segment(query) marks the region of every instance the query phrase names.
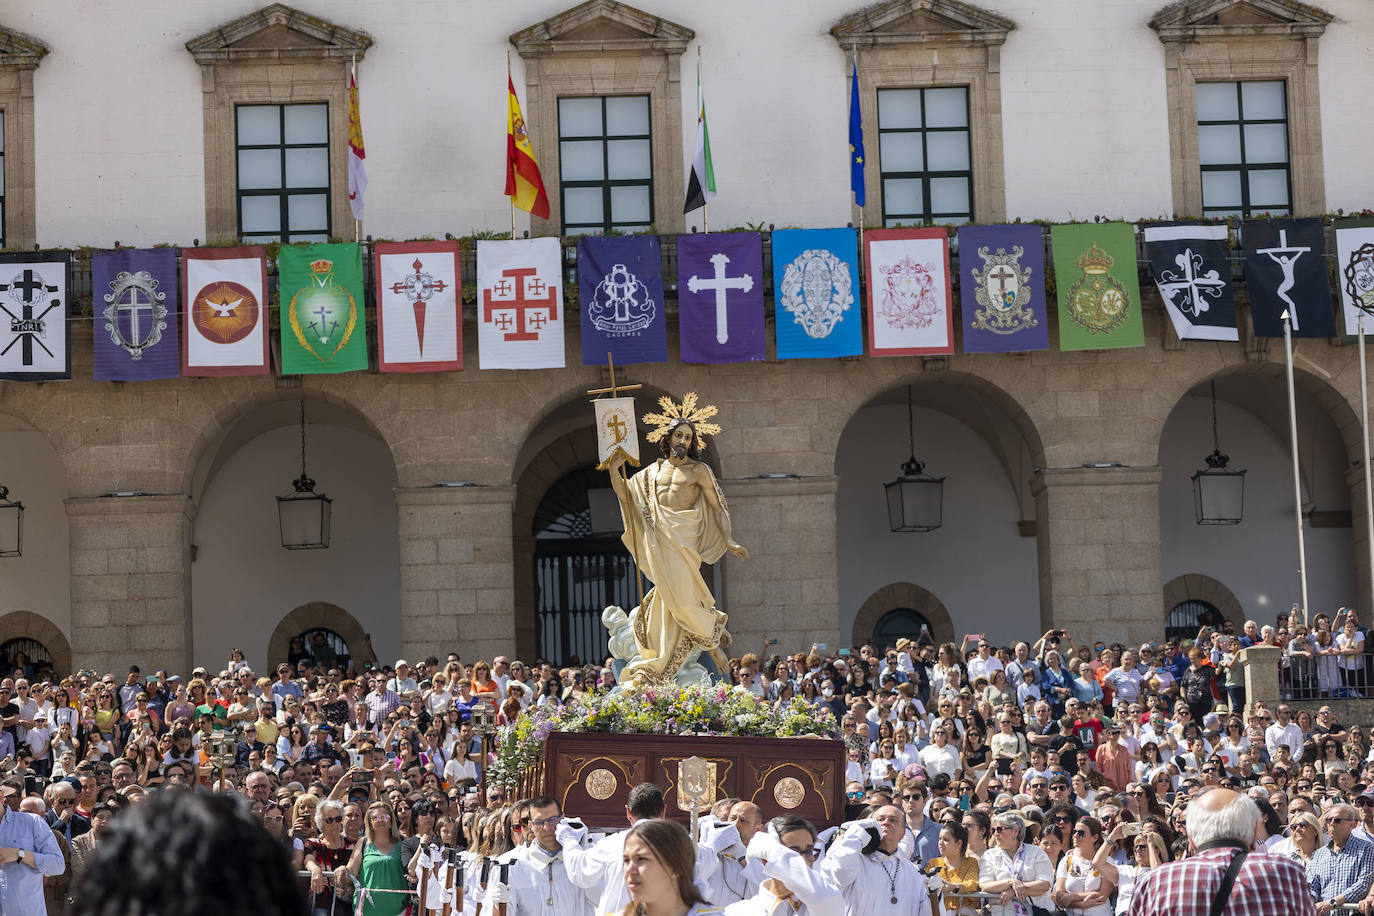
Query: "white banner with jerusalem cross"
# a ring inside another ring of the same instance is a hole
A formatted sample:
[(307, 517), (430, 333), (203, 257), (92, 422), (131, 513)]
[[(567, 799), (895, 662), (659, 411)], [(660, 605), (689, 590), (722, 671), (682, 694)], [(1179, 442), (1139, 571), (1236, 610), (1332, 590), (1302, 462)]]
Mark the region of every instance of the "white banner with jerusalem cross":
[(520, 369), (563, 368), (565, 364), (564, 319), (560, 240), (552, 237), (521, 240), (478, 241), (478, 339), (480, 369)]
[(598, 450), (598, 470), (609, 468), (616, 453), (622, 454), (629, 463), (637, 468), (640, 464), (639, 451), (639, 440), (636, 422), (635, 399), (631, 397), (617, 397), (593, 400)]

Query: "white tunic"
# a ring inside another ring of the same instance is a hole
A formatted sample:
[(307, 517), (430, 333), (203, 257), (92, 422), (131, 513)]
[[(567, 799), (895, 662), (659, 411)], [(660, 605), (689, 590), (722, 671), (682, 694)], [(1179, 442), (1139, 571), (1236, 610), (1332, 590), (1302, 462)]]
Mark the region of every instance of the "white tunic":
[[(596, 898), (595, 913), (619, 913), (631, 900), (624, 878), (623, 869), (624, 845), (627, 831), (620, 831), (604, 837), (591, 847), (582, 847), (570, 841), (563, 844), (563, 862), (569, 882)], [(694, 882), (705, 898), (719, 867), (718, 855), (698, 845)]]
[(728, 822), (713, 821), (701, 830), (702, 836), (698, 849), (698, 858), (705, 852), (715, 855), (718, 867), (707, 883), (698, 882), (706, 899), (717, 906), (725, 906), (754, 897), (763, 878), (757, 861), (748, 859), (736, 825)]
[(817, 870), (810, 867), (798, 853), (780, 845), (771, 852), (772, 857), (760, 866), (764, 879), (775, 879), (783, 883), (801, 903), (800, 908), (794, 910), (790, 903), (775, 895), (763, 884), (751, 898), (729, 905), (725, 910), (725, 916), (842, 916), (845, 912), (844, 900), (839, 890), (828, 882)]
[(584, 890), (569, 881), (562, 849), (549, 853), (537, 845), (526, 847), (515, 860), (510, 876), (513, 910), (514, 916), (592, 916), (593, 907)]
[(865, 856), (861, 850), (869, 838), (867, 831), (856, 822), (846, 825), (817, 868), (820, 875), (843, 894), (846, 916), (930, 916), (930, 904), (924, 878), (916, 868), (899, 853), (887, 854), (877, 851)]

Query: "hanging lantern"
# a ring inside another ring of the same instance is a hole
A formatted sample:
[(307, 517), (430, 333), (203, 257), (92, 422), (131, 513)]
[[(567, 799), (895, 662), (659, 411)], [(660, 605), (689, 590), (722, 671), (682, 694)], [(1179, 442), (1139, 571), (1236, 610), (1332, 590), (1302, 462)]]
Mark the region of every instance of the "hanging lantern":
[(22, 524), (24, 507), (21, 502), (9, 500), (9, 490), (5, 487), (0, 485), (0, 557), (18, 557), (22, 555)]
[(277, 497), (281, 543), (284, 548), (293, 550), (329, 548), (330, 539), (331, 511), (332, 501), (326, 494), (314, 492), (315, 481), (306, 474), (305, 445), (305, 423), (304, 400), (302, 398), (300, 410), (301, 446), (301, 475), (293, 483), (294, 493)]
[(1212, 418), (1214, 441), (1214, 451), (1205, 458), (1206, 468), (1195, 471), (1191, 477), (1194, 494), (1196, 524), (1201, 525), (1237, 525), (1243, 520), (1244, 482), (1246, 470), (1229, 468), (1229, 457), (1220, 451), (1216, 407), (1215, 384), (1214, 379), (1211, 384)]
[(901, 474), (897, 479), (884, 484), (891, 532), (929, 532), (942, 526), (942, 499), (944, 478), (924, 474), (924, 464), (915, 457), (914, 440), (914, 422), (911, 385), (907, 386), (907, 398), (910, 457), (901, 465)]

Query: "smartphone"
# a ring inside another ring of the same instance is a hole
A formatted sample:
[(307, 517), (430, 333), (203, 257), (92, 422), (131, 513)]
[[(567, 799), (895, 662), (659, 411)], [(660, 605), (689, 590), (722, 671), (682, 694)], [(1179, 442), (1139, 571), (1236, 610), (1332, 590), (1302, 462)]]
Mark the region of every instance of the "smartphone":
[(996, 760), (996, 771), (998, 775), (1006, 776), (1012, 774), (1012, 758), (1006, 757), (998, 757)]
[(851, 650), (848, 648), (843, 648), (837, 651), (840, 656), (846, 657), (851, 654)]
[(1122, 824), (1122, 832), (1123, 836), (1131, 836), (1140, 834), (1142, 827), (1141, 823), (1135, 822)]
[(373, 782), (374, 776), (372, 771), (363, 771), (354, 775), (353, 780), (353, 785), (368, 785)]
[(827, 643), (818, 643), (816, 647), (818, 651), (822, 652), (827, 651), (828, 647)]
[(779, 645), (779, 638), (770, 638), (766, 641), (768, 646)]
[(971, 799), (969, 794), (965, 793), (960, 795), (958, 805), (961, 811), (966, 811), (970, 810), (971, 804)]

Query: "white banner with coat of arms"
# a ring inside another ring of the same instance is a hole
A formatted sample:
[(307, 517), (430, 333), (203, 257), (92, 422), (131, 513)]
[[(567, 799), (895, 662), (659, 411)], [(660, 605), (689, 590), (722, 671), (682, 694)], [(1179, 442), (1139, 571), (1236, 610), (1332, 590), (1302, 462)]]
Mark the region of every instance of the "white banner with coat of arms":
[(635, 400), (632, 396), (600, 399), (593, 401), (598, 451), (598, 470), (608, 469), (618, 452), (633, 466), (640, 466), (639, 443), (635, 412)]

